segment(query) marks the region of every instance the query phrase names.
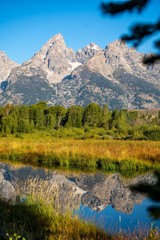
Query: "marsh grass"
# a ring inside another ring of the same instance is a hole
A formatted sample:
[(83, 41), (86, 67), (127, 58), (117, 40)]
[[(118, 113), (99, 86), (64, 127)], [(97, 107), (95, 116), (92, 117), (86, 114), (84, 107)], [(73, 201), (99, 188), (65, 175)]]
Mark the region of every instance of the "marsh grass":
[(71, 169), (76, 168), (84, 170), (108, 170), (124, 172), (128, 170), (134, 171), (139, 170), (160, 169), (160, 142), (146, 141), (134, 141), (91, 139), (70, 139), (56, 138), (38, 133), (38, 135), (34, 134), (23, 135), (23, 139), (17, 138), (12, 136), (5, 138), (0, 138), (0, 154), (1, 160), (5, 159), (14, 162), (20, 162), (37, 166), (52, 167), (60, 167), (66, 169)]
[(52, 188), (47, 186), (47, 181), (39, 180), (38, 178), (34, 179), (30, 178), (24, 183), (23, 190), (27, 190), (27, 192), (23, 198), (20, 196), (16, 203), (10, 202), (5, 202), (0, 199), (0, 233), (3, 232), (6, 234), (0, 239), (8, 239), (7, 236), (14, 236), (14, 232), (18, 236), (25, 237), (26, 240), (39, 240), (48, 239), (52, 240), (57, 239), (108, 239), (108, 235), (104, 231), (89, 223), (88, 224), (83, 221), (80, 221), (77, 216), (73, 216), (71, 211), (66, 211), (68, 212), (62, 214), (60, 210), (54, 205), (54, 200), (57, 196), (58, 191), (56, 184)]
[(45, 203), (53, 203), (54, 199), (58, 196), (59, 190), (58, 186), (55, 182), (55, 184), (49, 184), (49, 181), (40, 179), (41, 178), (35, 177), (36, 178), (29, 177), (26, 181), (21, 184), (20, 188), (20, 192), (23, 194), (24, 194), (22, 197), (24, 197), (25, 200), (25, 194), (27, 197), (28, 195), (33, 197), (31, 198), (38, 199), (45, 199)]

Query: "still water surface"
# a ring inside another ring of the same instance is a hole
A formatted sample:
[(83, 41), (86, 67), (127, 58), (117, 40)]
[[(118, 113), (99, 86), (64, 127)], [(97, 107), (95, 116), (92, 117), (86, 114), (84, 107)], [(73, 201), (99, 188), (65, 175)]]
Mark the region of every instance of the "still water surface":
[(89, 207), (81, 205), (77, 212), (78, 212), (79, 217), (86, 220), (96, 224), (97, 226), (101, 227), (111, 233), (123, 232), (125, 233), (138, 232), (143, 230), (143, 233), (152, 227), (160, 228), (160, 221), (152, 219), (154, 218), (149, 217), (148, 208), (148, 207), (156, 205), (154, 204), (156, 203), (148, 199), (144, 199), (140, 205), (135, 205), (133, 211), (130, 213), (125, 213), (118, 211), (117, 211), (110, 205), (108, 206), (103, 210), (99, 212), (94, 211), (89, 208)]
[(58, 199), (55, 200), (56, 204), (61, 207), (61, 211), (65, 211), (69, 208), (74, 214), (78, 214), (79, 217), (88, 221), (92, 222), (110, 232), (129, 232), (137, 231), (140, 229), (146, 230), (153, 226), (160, 229), (160, 220), (155, 220), (151, 218), (148, 212), (148, 207), (158, 205), (149, 199), (144, 195), (130, 191), (130, 185), (134, 185), (142, 182), (154, 184), (156, 179), (152, 173), (148, 173), (134, 177), (130, 179), (126, 179), (118, 173), (74, 173), (64, 171), (64, 172), (56, 170), (46, 170), (42, 168), (35, 168), (28, 166), (17, 167), (9, 164), (0, 163), (0, 169), (6, 170), (6, 181), (10, 181), (14, 188), (20, 189), (20, 194), (25, 194), (26, 189), (24, 188), (26, 180), (29, 178), (43, 179), (50, 186), (56, 183), (59, 189)]

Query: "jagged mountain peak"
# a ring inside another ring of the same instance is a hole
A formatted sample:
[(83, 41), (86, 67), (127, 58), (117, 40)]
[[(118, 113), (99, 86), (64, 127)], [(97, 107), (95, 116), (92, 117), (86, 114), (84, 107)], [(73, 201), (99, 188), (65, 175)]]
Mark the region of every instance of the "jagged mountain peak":
[(107, 58), (115, 58), (119, 59), (124, 60), (124, 63), (126, 63), (126, 61), (133, 61), (137, 63), (143, 65), (142, 60), (143, 56), (144, 58), (144, 53), (142, 53), (138, 52), (135, 48), (131, 47), (128, 47), (125, 41), (123, 40), (116, 40), (108, 45), (104, 50), (104, 54), (106, 57)]
[(2, 55), (6, 55), (4, 51), (0, 50), (0, 58)]
[(51, 38), (50, 40), (57, 41), (57, 40), (60, 41), (64, 41), (64, 39), (61, 33), (58, 33), (52, 37)]
[(119, 78), (120, 71), (124, 73), (127, 72), (130, 74), (136, 75), (138, 77), (145, 79), (146, 81), (153, 82), (157, 84), (159, 81), (159, 65), (155, 63), (155, 66), (150, 67), (146, 65), (143, 64), (143, 61), (144, 53), (141, 53), (137, 52), (135, 48), (128, 47), (125, 41), (117, 40), (108, 45), (105, 49), (97, 52), (94, 57), (89, 60), (86, 64), (92, 71), (98, 72), (100, 73), (105, 77), (113, 81), (115, 81), (115, 79)]
[(38, 52), (34, 54), (32, 58), (22, 64), (23, 66), (28, 65), (34, 62), (34, 64), (39, 66), (41, 63), (45, 61), (46, 57), (50, 52), (55, 51), (55, 49), (59, 50), (62, 49), (67, 48), (67, 47), (64, 40), (63, 36), (59, 33), (55, 35), (48, 40), (41, 48)]
[(90, 43), (84, 47), (84, 49), (87, 48), (93, 49), (97, 50), (97, 51), (101, 49), (100, 47), (93, 42)]
[(60, 42), (64, 42), (62, 43), (66, 42), (64, 40), (64, 36), (63, 38), (62, 34), (59, 33), (53, 36), (46, 42), (42, 48), (46, 45), (55, 44), (53, 43)]
[(65, 76), (70, 74), (74, 68), (82, 64), (78, 62), (77, 61), (73, 49), (67, 47), (64, 40), (63, 36), (60, 34), (56, 34), (56, 35), (49, 39), (41, 49), (28, 61), (23, 63), (23, 65), (17, 70), (16, 77), (14, 72), (14, 76), (10, 76), (11, 83), (12, 82), (17, 79), (17, 73), (18, 75), (22, 75), (25, 77), (33, 77), (40, 73), (38, 72), (43, 72), (44, 77), (49, 84), (55, 83), (53, 84), (60, 82)]
[(63, 38), (62, 34), (59, 33), (49, 38), (46, 42), (42, 47), (41, 49), (45, 46), (49, 46), (49, 47), (55, 43), (65, 43), (64, 36)]
[(45, 61), (46, 58), (50, 53), (58, 51), (59, 53), (62, 50), (67, 48), (67, 47), (64, 40), (63, 36), (59, 33), (55, 35), (48, 40), (42, 47), (39, 52), (34, 55), (33, 58), (33, 59), (37, 58), (43, 60), (41, 61)]
[[(109, 108), (127, 108), (131, 109), (140, 108), (159, 108), (160, 104), (160, 88), (159, 81), (160, 65), (148, 66), (142, 64), (142, 59), (144, 54), (139, 53), (134, 49), (128, 47), (125, 43), (120, 40), (115, 41), (111, 43), (103, 50), (98, 46), (92, 42), (80, 50), (75, 53), (72, 49), (67, 47), (61, 34), (57, 34), (49, 39), (43, 47), (28, 61), (21, 66), (14, 68), (7, 79), (1, 87), (1, 104), (6, 104), (8, 100), (14, 103), (25, 104), (23, 103), (31, 104), (42, 100), (54, 105), (63, 105), (68, 107), (72, 105), (86, 105), (90, 102), (96, 102), (101, 105), (108, 104)], [(0, 70), (3, 69), (6, 74), (5, 68), (0, 61)]]
[(122, 55), (127, 52), (131, 52), (135, 50), (133, 48), (129, 48), (125, 42), (126, 41), (119, 40), (115, 40), (117, 41), (114, 41), (107, 45), (104, 51), (108, 54), (113, 55), (120, 55), (118, 54)]
[(116, 40), (108, 45), (105, 49), (104, 52), (105, 62), (112, 71), (116, 71), (120, 68), (124, 70), (122, 71), (127, 71), (131, 73), (131, 74), (135, 74), (140, 77), (146, 78), (143, 73), (145, 73), (146, 70), (147, 72), (147, 66), (143, 64), (143, 60), (144, 54), (142, 53), (137, 52), (135, 48), (131, 47), (128, 47), (125, 41), (120, 40)]
[(4, 80), (6, 80), (6, 79), (9, 75), (11, 71), (14, 67), (18, 66), (18, 64), (13, 61), (9, 58), (5, 52), (0, 50), (0, 82)]
[(108, 44), (110, 45), (106, 46), (106, 49), (109, 48), (113, 47), (122, 48), (120, 49), (124, 48), (128, 48), (128, 47), (125, 41), (120, 39), (116, 40)]
[(87, 45), (83, 48), (77, 51), (76, 53), (76, 57), (77, 61), (83, 64), (87, 62), (90, 59), (100, 50), (102, 49), (97, 45), (95, 43), (91, 42), (91, 43)]
[(14, 64), (18, 65), (18, 64), (11, 60), (8, 56), (4, 51), (0, 50), (0, 59), (4, 62), (8, 61), (13, 63)]

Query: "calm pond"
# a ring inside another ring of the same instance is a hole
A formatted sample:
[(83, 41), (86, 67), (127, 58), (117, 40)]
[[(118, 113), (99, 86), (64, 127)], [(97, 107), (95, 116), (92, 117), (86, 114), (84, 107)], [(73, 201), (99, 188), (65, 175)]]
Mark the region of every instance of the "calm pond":
[[(157, 204), (140, 193), (134, 192), (130, 189), (130, 186), (141, 183), (148, 183), (153, 184), (157, 181), (155, 176), (151, 173), (147, 173), (140, 175), (136, 175), (131, 178), (126, 178), (118, 173), (104, 173), (100, 172), (94, 173), (78, 173), (56, 170), (47, 170), (40, 168), (34, 168), (30, 166), (16, 166), (4, 163), (0, 163), (0, 194), (7, 199), (14, 198), (18, 192), (23, 197), (30, 192), (33, 186), (28, 186), (34, 182), (38, 189), (38, 183), (43, 180), (44, 184), (40, 184), (47, 197), (48, 191), (52, 186), (56, 186), (57, 192), (54, 197), (54, 201), (57, 207), (60, 207), (62, 212), (70, 209), (74, 214), (78, 214), (79, 218), (92, 222), (110, 232), (130, 232), (141, 230), (146, 230), (153, 226), (160, 229), (160, 220), (155, 220), (151, 218), (148, 211), (148, 207), (153, 206), (157, 206)], [(1, 181), (3, 174), (4, 180)]]

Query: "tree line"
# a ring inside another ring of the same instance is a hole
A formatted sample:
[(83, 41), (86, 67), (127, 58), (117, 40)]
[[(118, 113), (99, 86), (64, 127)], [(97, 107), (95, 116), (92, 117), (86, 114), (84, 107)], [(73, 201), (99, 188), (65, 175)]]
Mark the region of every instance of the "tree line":
[(68, 108), (61, 106), (49, 106), (44, 102), (40, 102), (29, 106), (25, 105), (20, 106), (7, 104), (6, 106), (0, 107), (0, 132), (8, 134), (21, 133), (28, 133), (32, 132), (36, 130), (49, 130), (67, 128), (84, 128), (87, 132), (87, 129), (103, 128), (105, 130), (111, 135), (120, 134), (127, 137), (132, 136), (140, 135), (150, 139), (156, 140), (155, 135), (160, 139), (160, 112), (155, 116), (148, 114), (143, 114), (139, 111), (133, 110), (115, 110), (109, 111), (107, 104), (102, 107), (95, 103), (90, 103), (87, 107), (76, 106), (72, 106)]

